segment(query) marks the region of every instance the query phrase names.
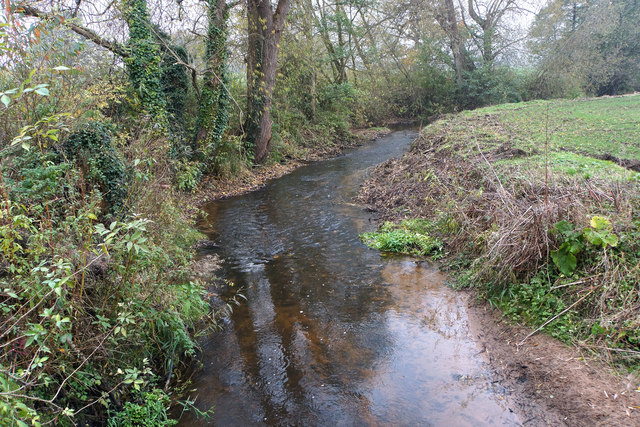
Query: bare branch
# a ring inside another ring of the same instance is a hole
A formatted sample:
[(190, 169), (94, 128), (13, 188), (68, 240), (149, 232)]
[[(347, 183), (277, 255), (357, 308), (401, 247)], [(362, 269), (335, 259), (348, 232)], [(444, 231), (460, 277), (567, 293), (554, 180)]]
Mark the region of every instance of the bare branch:
[(61, 24), (78, 34), (121, 57), (125, 58), (129, 56), (129, 54), (125, 48), (117, 42), (106, 40), (93, 31), (84, 27), (78, 25), (57, 15), (43, 12), (31, 6), (29, 6), (24, 3), (18, 3), (17, 5), (13, 5), (12, 10), (23, 15), (33, 17), (40, 19), (56, 20)]

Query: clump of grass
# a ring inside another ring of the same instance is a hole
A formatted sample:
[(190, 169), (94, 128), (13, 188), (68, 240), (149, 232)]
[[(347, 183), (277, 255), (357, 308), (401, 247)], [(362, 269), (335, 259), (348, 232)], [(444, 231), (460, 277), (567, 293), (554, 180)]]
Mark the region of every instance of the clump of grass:
[(400, 253), (423, 257), (428, 256), (436, 259), (441, 253), (442, 249), (442, 245), (440, 241), (429, 234), (430, 222), (419, 219), (404, 220), (399, 224), (395, 224), (391, 222), (385, 222), (378, 232), (362, 233), (361, 238), (364, 243), (373, 248), (385, 252), (391, 252)]

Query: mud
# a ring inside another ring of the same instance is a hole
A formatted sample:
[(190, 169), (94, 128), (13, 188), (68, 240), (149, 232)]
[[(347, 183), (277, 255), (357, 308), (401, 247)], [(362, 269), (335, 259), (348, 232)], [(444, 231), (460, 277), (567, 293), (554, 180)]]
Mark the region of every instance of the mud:
[(472, 334), (497, 377), (497, 383), (507, 391), (506, 398), (510, 407), (521, 414), (522, 424), (528, 426), (566, 425), (571, 426), (640, 426), (640, 391), (637, 377), (631, 375), (624, 377), (602, 362), (583, 354), (576, 348), (568, 346), (546, 335), (534, 335), (520, 345), (521, 341), (532, 331), (528, 328), (508, 324), (498, 312), (491, 310), (487, 303), (470, 298), (469, 319)]
[(597, 159), (611, 161), (625, 168), (636, 172), (640, 172), (640, 161), (631, 159), (624, 159), (616, 157), (608, 153), (600, 156), (596, 156)]

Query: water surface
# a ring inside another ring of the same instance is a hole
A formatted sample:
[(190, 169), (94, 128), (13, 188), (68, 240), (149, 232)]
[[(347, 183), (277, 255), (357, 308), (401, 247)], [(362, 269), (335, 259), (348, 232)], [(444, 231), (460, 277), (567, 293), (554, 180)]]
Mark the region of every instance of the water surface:
[[(209, 424), (224, 426), (277, 425), (447, 425), (452, 426), (519, 425), (518, 419), (507, 408), (498, 391), (491, 388), (492, 377), (469, 332), (463, 296), (443, 286), (443, 277), (428, 264), (411, 259), (386, 257), (360, 243), (358, 234), (375, 228), (371, 215), (352, 202), (369, 167), (403, 153), (416, 135), (414, 131), (399, 131), (339, 158), (303, 167), (255, 192), (207, 205), (208, 218), (203, 228), (221, 247), (219, 253), (226, 261), (223, 276), (242, 288), (248, 302), (236, 308), (225, 330), (204, 343), (203, 368), (196, 374), (194, 387), (197, 407), (205, 410), (214, 404), (216, 412)], [(181, 425), (201, 425), (205, 422), (186, 417)]]

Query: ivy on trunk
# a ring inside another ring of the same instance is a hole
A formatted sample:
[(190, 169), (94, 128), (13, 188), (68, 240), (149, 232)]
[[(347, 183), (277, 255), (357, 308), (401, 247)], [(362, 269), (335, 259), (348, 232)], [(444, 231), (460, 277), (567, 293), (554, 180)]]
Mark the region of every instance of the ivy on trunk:
[(150, 115), (155, 124), (164, 129), (168, 128), (167, 120), (166, 103), (162, 86), (160, 65), (162, 61), (160, 50), (152, 35), (146, 0), (124, 0), (122, 6), (122, 12), (129, 29), (129, 39), (126, 47), (127, 55), (124, 59), (131, 83), (139, 98), (143, 109)]
[(229, 5), (227, 5), (225, 0), (208, 0), (209, 7), (208, 11), (209, 25), (206, 46), (206, 61), (207, 67), (204, 76), (204, 83), (197, 118), (194, 149), (204, 157), (207, 163), (212, 164), (229, 121), (228, 107), (230, 96), (225, 86), (228, 82), (226, 63), (228, 52), (226, 47), (227, 37), (227, 25)]

